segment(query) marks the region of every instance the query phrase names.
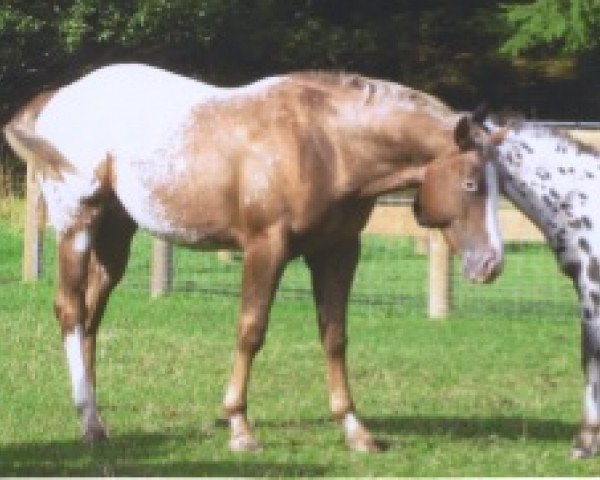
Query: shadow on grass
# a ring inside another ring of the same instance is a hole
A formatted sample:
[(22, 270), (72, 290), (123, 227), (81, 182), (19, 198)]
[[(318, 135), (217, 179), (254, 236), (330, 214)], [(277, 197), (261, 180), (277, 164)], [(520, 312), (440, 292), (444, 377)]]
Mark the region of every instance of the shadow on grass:
[(231, 460), (199, 461), (173, 460), (171, 453), (179, 445), (198, 440), (197, 432), (186, 432), (179, 434), (171, 433), (165, 434), (161, 433), (153, 434), (143, 433), (112, 436), (107, 443), (92, 447), (86, 446), (77, 440), (36, 442), (6, 445), (0, 445), (0, 476), (192, 476), (247, 477), (270, 476), (284, 477), (293, 476), (324, 476), (327, 469), (323, 466), (302, 463), (260, 461), (260, 454), (241, 454), (232, 456)]
[[(476, 417), (446, 416), (414, 416), (406, 416), (368, 417), (364, 419), (365, 425), (375, 434), (402, 435), (441, 436), (454, 436), (460, 438), (482, 438), (497, 437), (512, 440), (527, 438), (538, 440), (563, 440), (572, 438), (577, 430), (577, 424), (554, 419), (536, 419), (512, 416)], [(267, 420), (256, 420), (256, 426), (260, 428), (284, 428), (288, 429), (312, 427), (335, 428), (333, 420), (325, 418), (273, 421)]]
[[(92, 448), (87, 447), (77, 440), (40, 442), (0, 445), (0, 476), (194, 476), (247, 477), (270, 476), (282, 477), (297, 476), (325, 476), (328, 470), (326, 465), (303, 463), (261, 461), (261, 454), (232, 454), (230, 459), (191, 461), (172, 459), (184, 444), (202, 442), (202, 434), (195, 430), (164, 433), (135, 433), (112, 436), (108, 443)], [(571, 439), (577, 428), (576, 424), (553, 419), (536, 419), (511, 416), (479, 417), (443, 416), (381, 416), (364, 419), (375, 435), (418, 435), (426, 437), (451, 436), (458, 438), (503, 438), (511, 440), (526, 438), (537, 440), (562, 441)], [(319, 428), (335, 428), (333, 422), (325, 418), (281, 420), (281, 421), (262, 420), (255, 423), (258, 428), (290, 429)]]
[(449, 417), (425, 416), (391, 416), (389, 417), (374, 417), (365, 419), (365, 423), (376, 433), (399, 435), (406, 434), (429, 436), (453, 436), (461, 438), (488, 438), (494, 436), (511, 440), (526, 438), (541, 440), (562, 440), (569, 439), (576, 433), (577, 424), (554, 419), (536, 419), (513, 416), (475, 417), (469, 417), (453, 416)]

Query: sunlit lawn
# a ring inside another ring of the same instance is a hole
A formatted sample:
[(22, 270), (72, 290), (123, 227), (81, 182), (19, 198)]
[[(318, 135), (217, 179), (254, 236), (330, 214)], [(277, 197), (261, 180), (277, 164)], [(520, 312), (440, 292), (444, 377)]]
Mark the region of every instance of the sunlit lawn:
[[(545, 277), (559, 275), (549, 256), (535, 248), (509, 252), (506, 277), (493, 287), (457, 286), (457, 309), (449, 321), (426, 320), (423, 296), (395, 304), (386, 292), (370, 304), (355, 300), (350, 309), (349, 356), (351, 380), (358, 410), (376, 435), (390, 445), (385, 453), (370, 455), (353, 453), (346, 450), (339, 429), (329, 421), (322, 355), (302, 265), (293, 265), (274, 308), (266, 344), (255, 363), (249, 396), (249, 411), (265, 450), (256, 454), (233, 454), (227, 451), (228, 432), (221, 423), (221, 402), (232, 359), (238, 298), (235, 292), (188, 292), (198, 277), (176, 282), (177, 291), (166, 297), (150, 301), (140, 276), (146, 261), (134, 256), (128, 278), (113, 296), (99, 338), (98, 397), (111, 437), (107, 444), (90, 449), (79, 442), (79, 427), (71, 400), (60, 335), (52, 313), (53, 270), (36, 284), (24, 285), (13, 279), (19, 274), (20, 236), (0, 226), (0, 271), (5, 276), (0, 289), (0, 468), (1, 475), (262, 476), (535, 476), (600, 475), (599, 460), (573, 461), (568, 458), (570, 442), (578, 424), (582, 381), (579, 366), (579, 331), (574, 295), (566, 283), (563, 303), (545, 303), (538, 298), (536, 309), (516, 310), (505, 289), (520, 280), (510, 269), (511, 261), (541, 263)], [(374, 277), (401, 276), (401, 261), (369, 263), (385, 254), (375, 243), (364, 257), (356, 289), (366, 288), (368, 271), (381, 272)], [(222, 284), (235, 280), (240, 270), (235, 262), (222, 270)], [(205, 274), (211, 270), (214, 254), (195, 253)], [(425, 258), (412, 259), (414, 275), (425, 275)], [(147, 249), (141, 237), (135, 249)], [(559, 317), (548, 312), (558, 307)]]

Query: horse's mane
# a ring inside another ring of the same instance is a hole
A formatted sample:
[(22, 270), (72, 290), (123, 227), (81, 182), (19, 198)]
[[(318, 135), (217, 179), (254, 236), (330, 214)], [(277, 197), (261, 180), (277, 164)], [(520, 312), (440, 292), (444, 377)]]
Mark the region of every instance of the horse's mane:
[(380, 102), (390, 101), (403, 102), (429, 111), (438, 115), (445, 116), (455, 115), (453, 111), (444, 103), (435, 97), (424, 92), (390, 81), (375, 79), (353, 73), (341, 72), (307, 71), (290, 74), (290, 78), (297, 81), (309, 83), (314, 86), (321, 86), (327, 88), (336, 88), (367, 92), (371, 101)]
[(592, 146), (572, 136), (562, 128), (550, 125), (546, 125), (528, 119), (523, 114), (512, 111), (505, 111), (489, 115), (489, 119), (495, 124), (500, 127), (508, 126), (512, 130), (517, 133), (530, 133), (533, 137), (542, 139), (547, 138), (556, 139), (574, 147), (580, 152), (594, 155), (600, 157), (600, 151)]

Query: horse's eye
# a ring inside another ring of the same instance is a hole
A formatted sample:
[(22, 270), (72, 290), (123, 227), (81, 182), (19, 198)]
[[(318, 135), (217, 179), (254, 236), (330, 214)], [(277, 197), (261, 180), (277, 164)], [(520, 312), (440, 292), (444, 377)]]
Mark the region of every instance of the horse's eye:
[(471, 179), (468, 179), (463, 181), (462, 186), (463, 190), (467, 192), (476, 192), (478, 189), (478, 184), (475, 180)]

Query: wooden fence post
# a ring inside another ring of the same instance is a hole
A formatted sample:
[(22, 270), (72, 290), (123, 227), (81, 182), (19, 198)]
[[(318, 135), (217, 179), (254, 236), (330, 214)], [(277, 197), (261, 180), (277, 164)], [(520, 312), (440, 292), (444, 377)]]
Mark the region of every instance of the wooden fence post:
[(231, 250), (226, 250), (222, 249), (217, 251), (217, 256), (218, 260), (224, 263), (231, 263), (233, 259), (233, 254)]
[(43, 263), (43, 239), (45, 223), (45, 208), (43, 199), (35, 177), (35, 168), (29, 163), (27, 164), (26, 185), (26, 213), (24, 237), (22, 268), (22, 275), (23, 281), (34, 281), (39, 279), (42, 273)]
[(429, 292), (428, 313), (430, 318), (435, 319), (441, 319), (446, 318), (450, 311), (451, 307), (451, 254), (450, 249), (442, 235), (438, 230), (431, 230), (429, 234)]
[(172, 290), (173, 280), (173, 249), (172, 244), (164, 240), (158, 239), (153, 239), (150, 290), (151, 297), (154, 298), (165, 294)]

